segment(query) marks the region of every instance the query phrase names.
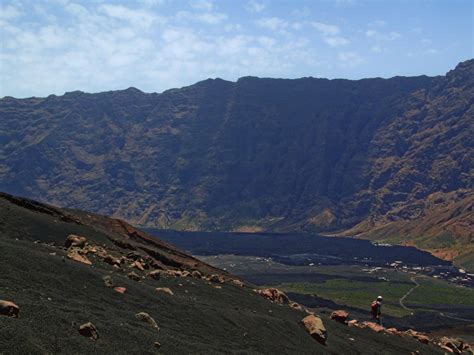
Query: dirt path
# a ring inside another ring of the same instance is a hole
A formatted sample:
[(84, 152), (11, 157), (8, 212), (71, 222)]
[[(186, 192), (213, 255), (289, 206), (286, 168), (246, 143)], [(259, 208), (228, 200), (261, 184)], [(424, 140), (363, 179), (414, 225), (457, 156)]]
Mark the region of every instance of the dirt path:
[[(411, 279), (410, 279), (415, 285), (409, 290), (399, 299), (399, 303), (401, 307), (405, 309), (406, 310), (411, 311), (413, 310), (409, 308), (404, 305), (404, 301), (414, 290), (420, 286), (420, 284), (416, 281), (415, 277), (411, 277)], [(457, 320), (469, 322), (470, 322), (474, 321), (472, 320), (461, 318), (454, 316), (441, 312), (436, 312), (443, 317), (444, 317)]]
[(420, 285), (413, 276), (410, 280), (416, 285), (413, 287), (404, 294), (399, 300), (399, 302), (400, 306), (406, 310), (410, 311), (413, 310), (405, 306), (403, 302), (414, 290), (420, 286)]

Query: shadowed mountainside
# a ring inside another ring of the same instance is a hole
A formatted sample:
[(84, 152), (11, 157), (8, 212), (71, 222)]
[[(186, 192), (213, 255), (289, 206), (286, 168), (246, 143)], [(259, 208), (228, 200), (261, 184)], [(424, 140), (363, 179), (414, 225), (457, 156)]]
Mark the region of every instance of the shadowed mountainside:
[(426, 219), (430, 209), (426, 201), (433, 193), (454, 204), (466, 198), (472, 200), (474, 59), (460, 64), (443, 77), (395, 77), (390, 79), (334, 80), (307, 78), (291, 80), (244, 77), (234, 83), (218, 79), (206, 80), (185, 88), (169, 90), (161, 94), (146, 94), (136, 89), (92, 94), (73, 92), (64, 95), (19, 100), (7, 97), (0, 100), (0, 188), (8, 192), (73, 208), (80, 208), (125, 219), (133, 224), (154, 227), (192, 230), (287, 231), (341, 231), (357, 226), (360, 233), (390, 225), (391, 239), (427, 237), (432, 238), (428, 248), (458, 248), (472, 241), (473, 209), (468, 209), (460, 227), (453, 219), (451, 243), (436, 243), (442, 236), (437, 231), (421, 236), (413, 230), (407, 233), (411, 221)]

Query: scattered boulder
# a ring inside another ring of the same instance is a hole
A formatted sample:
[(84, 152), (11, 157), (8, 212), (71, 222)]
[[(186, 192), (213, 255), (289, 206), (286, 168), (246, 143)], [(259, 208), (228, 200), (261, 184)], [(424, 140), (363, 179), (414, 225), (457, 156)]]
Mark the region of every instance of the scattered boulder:
[(400, 331), (395, 328), (387, 328), (389, 329), (384, 330), (388, 333), (393, 335), (402, 336), (403, 334), (404, 333)]
[(425, 344), (428, 344), (430, 341), (429, 337), (424, 334), (421, 333), (413, 330), (412, 329), (408, 329), (405, 333), (405, 334), (410, 336)]
[(106, 287), (113, 287), (114, 284), (112, 279), (111, 276), (110, 276), (107, 275), (102, 278)]
[(161, 347), (161, 343), (157, 341), (155, 342), (154, 343), (155, 348), (160, 348)]
[(345, 323), (346, 322), (349, 315), (348, 312), (347, 312), (343, 310), (337, 310), (332, 312), (330, 318), (341, 323)]
[(67, 257), (72, 260), (86, 265), (92, 265), (92, 263), (86, 256), (79, 254), (80, 253), (76, 250), (72, 250), (67, 253)]
[(98, 338), (98, 332), (94, 324), (90, 322), (86, 322), (88, 323), (82, 324), (79, 328), (79, 332), (80, 334), (93, 340), (97, 340)]
[(270, 288), (266, 289), (260, 290), (255, 290), (253, 291), (265, 298), (277, 303), (283, 304), (287, 304), (289, 303), (289, 299), (287, 295), (281, 291), (275, 288)]
[(121, 260), (112, 256), (113, 255), (107, 254), (105, 254), (103, 259), (106, 263), (111, 265), (113, 266), (118, 265), (116, 266), (120, 266), (121, 262)]
[(159, 327), (155, 321), (149, 314), (144, 312), (140, 312), (135, 315), (137, 319), (147, 323), (158, 330), (159, 330)]
[(161, 271), (159, 270), (154, 270), (150, 272), (149, 271), (148, 276), (156, 280), (159, 280), (161, 277)]
[(295, 302), (294, 302), (290, 304), (290, 307), (295, 310), (302, 311), (303, 311), (303, 307), (299, 304)]
[(155, 291), (159, 292), (157, 293), (163, 292), (161, 293), (166, 293), (170, 295), (174, 295), (174, 294), (170, 288), (166, 287), (159, 287), (154, 289), (156, 290)]
[(139, 275), (132, 271), (133, 272), (131, 272), (127, 274), (128, 278), (129, 278), (135, 281), (141, 281), (141, 277)]
[(302, 322), (306, 329), (309, 334), (316, 340), (322, 344), (326, 344), (327, 336), (327, 331), (321, 319), (318, 317), (314, 315), (309, 315), (302, 319)]
[(126, 289), (125, 287), (114, 287), (114, 291), (118, 293), (123, 294), (125, 293)]
[(239, 287), (244, 287), (244, 283), (241, 281), (237, 279), (232, 279), (231, 283), (236, 286)]
[(200, 273), (198, 270), (194, 270), (191, 272), (191, 276), (194, 278), (201, 279), (202, 277), (201, 271)]
[(88, 240), (84, 237), (72, 234), (66, 238), (65, 244), (64, 244), (66, 248), (75, 247), (82, 248), (86, 245), (87, 241)]
[(385, 330), (386, 329), (382, 326), (373, 322), (365, 321), (363, 322), (362, 323), (362, 328), (368, 328), (377, 333), (379, 333)]
[(16, 304), (10, 301), (2, 300), (0, 300), (0, 314), (8, 317), (17, 318), (19, 317), (19, 313), (20, 309)]
[(225, 278), (221, 275), (220, 275), (215, 274), (208, 276), (207, 280), (213, 283), (223, 283), (225, 282)]
[(452, 350), (451, 352), (456, 354), (460, 354), (463, 351), (469, 352), (470, 348), (469, 344), (464, 344), (462, 340), (453, 338), (443, 337), (440, 340), (441, 347), (442, 346), (444, 346)]
[(357, 327), (358, 325), (358, 321), (354, 319), (355, 320), (351, 320), (347, 322), (347, 325), (350, 327)]
[(130, 265), (130, 266), (137, 269), (141, 271), (144, 271), (145, 270), (143, 265), (140, 261), (136, 260)]

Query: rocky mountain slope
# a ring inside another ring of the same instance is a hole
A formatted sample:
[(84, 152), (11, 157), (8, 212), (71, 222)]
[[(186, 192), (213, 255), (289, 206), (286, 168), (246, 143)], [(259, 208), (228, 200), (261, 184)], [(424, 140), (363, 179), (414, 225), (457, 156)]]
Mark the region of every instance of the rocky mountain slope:
[[(352, 327), (324, 316), (309, 316), (300, 306), (289, 303), (285, 295), (275, 290), (253, 291), (252, 286), (179, 251), (172, 246), (155, 239), (121, 221), (79, 211), (66, 210), (0, 193), (0, 329), (0, 350), (6, 354), (71, 354), (114, 353), (118, 354), (185, 353), (201, 354), (220, 353), (254, 353), (323, 354), (364, 353), (393, 354), (416, 352), (435, 354), (443, 352), (439, 346), (423, 335), (373, 329), (374, 325), (366, 322)], [(306, 329), (301, 320), (305, 319)]]
[[(411, 221), (428, 218), (430, 208), (426, 202), (433, 194), (454, 204), (473, 195), (473, 105), (474, 59), (460, 64), (443, 77), (396, 77), (389, 79), (368, 79), (355, 81), (306, 78), (291, 80), (244, 77), (234, 83), (218, 79), (203, 81), (191, 86), (158, 94), (146, 94), (136, 89), (95, 94), (72, 92), (64, 95), (19, 100), (7, 97), (0, 100), (0, 188), (8, 192), (74, 208), (81, 208), (125, 219), (133, 224), (177, 229), (202, 230), (342, 231), (358, 225), (358, 233), (389, 225), (394, 239), (405, 236), (410, 239), (422, 237), (413, 230), (408, 234), (397, 226), (409, 227)], [(472, 229), (461, 236), (456, 232), (474, 223), (472, 209), (468, 209), (460, 227), (455, 219), (450, 228), (454, 242), (449, 245), (439, 232), (426, 235), (433, 238), (429, 248), (453, 248), (472, 243)]]

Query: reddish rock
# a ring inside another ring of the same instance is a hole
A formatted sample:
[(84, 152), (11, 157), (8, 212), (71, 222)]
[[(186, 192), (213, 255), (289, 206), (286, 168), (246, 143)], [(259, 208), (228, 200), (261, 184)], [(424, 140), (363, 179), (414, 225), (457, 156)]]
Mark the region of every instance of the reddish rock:
[(87, 239), (84, 237), (72, 234), (66, 238), (65, 244), (64, 244), (66, 248), (75, 247), (83, 248), (86, 244), (87, 243)]
[(114, 291), (118, 293), (123, 294), (125, 293), (126, 289), (125, 287), (114, 287)]
[(442, 345), (439, 347), (446, 352), (449, 353), (454, 353), (453, 349), (450, 348), (446, 346)]
[(395, 328), (387, 328), (389, 329), (384, 330), (388, 333), (393, 335), (402, 336), (403, 334), (404, 333), (400, 331)]
[(327, 339), (327, 332), (321, 319), (318, 317), (314, 315), (309, 315), (304, 318), (303, 318), (302, 322), (306, 329), (309, 334), (316, 340), (322, 344), (325, 344)]
[(269, 289), (258, 290), (254, 290), (254, 293), (255, 292), (263, 297), (268, 299), (274, 302), (284, 304), (288, 304), (289, 300), (286, 294), (279, 290), (275, 288), (267, 288)]
[(377, 333), (379, 333), (385, 330), (386, 329), (382, 326), (378, 324), (372, 322), (364, 321), (362, 324), (364, 328), (366, 327)]
[(337, 310), (332, 312), (330, 318), (341, 323), (345, 323), (346, 322), (349, 315), (348, 312), (347, 312), (343, 310)]
[(159, 288), (155, 288), (155, 291), (159, 293), (161, 292), (162, 293), (166, 293), (170, 295), (174, 295), (174, 294), (170, 288), (166, 287), (157, 287)]
[(72, 260), (77, 262), (82, 263), (86, 265), (92, 265), (92, 263), (86, 256), (79, 254), (80, 253), (76, 250), (72, 250), (68, 252), (67, 257)]
[(82, 324), (79, 328), (79, 332), (80, 334), (93, 340), (97, 340), (98, 338), (98, 333), (96, 328), (94, 324), (90, 322), (86, 322), (88, 323)]
[(18, 306), (14, 303), (10, 301), (2, 300), (0, 300), (0, 314), (8, 317), (17, 318), (19, 317), (19, 310), (20, 312), (19, 306)]
[(350, 327), (357, 327), (358, 325), (358, 321), (356, 320), (351, 320), (347, 322), (347, 325)]
[(139, 261), (134, 261), (131, 265), (131, 267), (135, 268), (141, 271), (144, 271), (145, 270), (143, 264)]

